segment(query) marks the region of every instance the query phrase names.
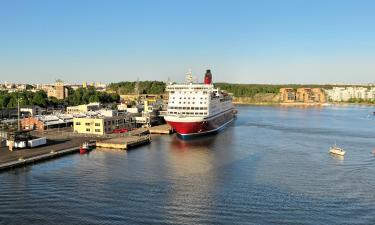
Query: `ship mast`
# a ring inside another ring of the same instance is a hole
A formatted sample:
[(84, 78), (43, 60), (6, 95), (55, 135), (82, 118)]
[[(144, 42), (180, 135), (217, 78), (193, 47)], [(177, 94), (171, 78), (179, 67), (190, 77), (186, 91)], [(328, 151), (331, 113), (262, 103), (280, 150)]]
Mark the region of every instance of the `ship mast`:
[(188, 72), (186, 75), (186, 82), (189, 84), (193, 83), (193, 78), (192, 73), (190, 68)]

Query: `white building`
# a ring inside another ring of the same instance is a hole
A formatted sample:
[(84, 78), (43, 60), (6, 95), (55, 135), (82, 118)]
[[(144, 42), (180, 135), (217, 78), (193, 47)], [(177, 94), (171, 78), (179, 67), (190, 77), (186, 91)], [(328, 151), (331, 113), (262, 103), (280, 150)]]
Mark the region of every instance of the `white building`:
[(331, 89), (326, 91), (327, 96), (330, 101), (338, 102), (343, 101), (347, 101), (350, 99), (367, 99), (367, 100), (371, 99), (375, 99), (375, 87), (368, 88), (366, 87), (334, 87)]

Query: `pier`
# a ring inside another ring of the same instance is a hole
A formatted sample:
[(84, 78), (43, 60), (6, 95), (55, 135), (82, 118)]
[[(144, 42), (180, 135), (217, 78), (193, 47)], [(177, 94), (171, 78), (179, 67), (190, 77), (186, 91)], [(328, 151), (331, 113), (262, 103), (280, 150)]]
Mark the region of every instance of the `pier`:
[(149, 133), (152, 134), (169, 134), (173, 133), (173, 129), (167, 124), (165, 124), (161, 125), (152, 127), (149, 128)]
[(146, 144), (151, 142), (151, 136), (149, 135), (142, 135), (140, 136), (129, 136), (112, 138), (107, 140), (97, 141), (96, 143), (96, 147), (103, 148), (118, 149), (123, 150), (127, 150), (131, 148), (139, 145)]

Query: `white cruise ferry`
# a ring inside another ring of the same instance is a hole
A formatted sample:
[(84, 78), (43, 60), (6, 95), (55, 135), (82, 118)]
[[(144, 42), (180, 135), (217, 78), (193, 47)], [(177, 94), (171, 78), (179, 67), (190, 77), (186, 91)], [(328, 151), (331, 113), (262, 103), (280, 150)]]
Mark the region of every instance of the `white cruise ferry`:
[(232, 96), (225, 92), (215, 88), (212, 82), (212, 75), (210, 70), (207, 70), (204, 79), (204, 83), (193, 83), (191, 74), (188, 74), (188, 82), (184, 84), (171, 84), (166, 87), (166, 91), (169, 92), (169, 96), (167, 114), (164, 118), (169, 125), (183, 138), (187, 138), (192, 136), (208, 134), (219, 130), (234, 120), (235, 110), (232, 101)]

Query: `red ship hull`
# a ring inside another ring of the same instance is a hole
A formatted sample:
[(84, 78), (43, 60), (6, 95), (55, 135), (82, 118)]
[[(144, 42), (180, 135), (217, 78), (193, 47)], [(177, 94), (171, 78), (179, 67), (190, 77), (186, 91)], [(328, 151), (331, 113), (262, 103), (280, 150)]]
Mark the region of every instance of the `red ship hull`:
[(183, 138), (186, 138), (194, 136), (203, 135), (215, 132), (219, 130), (224, 127), (232, 121), (233, 121), (234, 116), (232, 110), (229, 111), (218, 116), (211, 117), (202, 119), (202, 121), (194, 122), (190, 122), (168, 121), (167, 119), (167, 123)]
[(80, 148), (80, 154), (84, 154), (88, 153), (88, 149)]

